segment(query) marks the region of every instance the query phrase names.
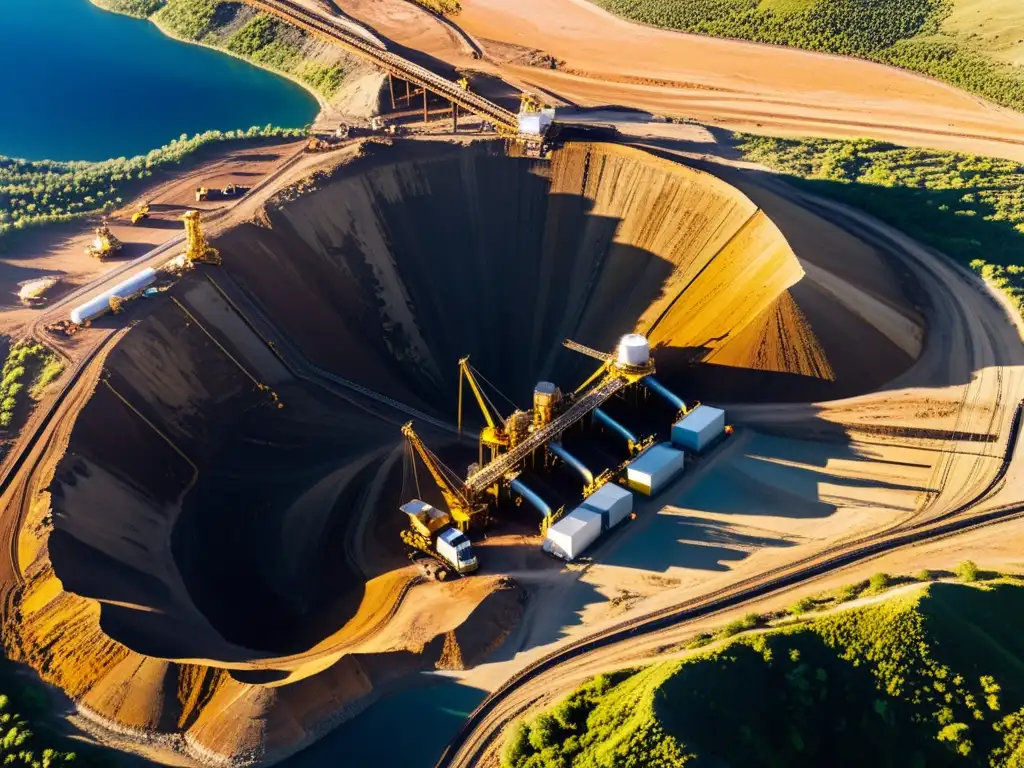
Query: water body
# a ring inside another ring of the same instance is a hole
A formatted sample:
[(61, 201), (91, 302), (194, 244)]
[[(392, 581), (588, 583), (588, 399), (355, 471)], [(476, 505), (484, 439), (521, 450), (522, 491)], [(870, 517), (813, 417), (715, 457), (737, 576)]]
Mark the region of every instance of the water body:
[(301, 127), (311, 122), (319, 110), (315, 99), (295, 83), (222, 53), (170, 39), (149, 22), (103, 11), (86, 0), (0, 0), (0, 107), (0, 155), (30, 159), (95, 160), (143, 154), (181, 135), (213, 129), (227, 130), (272, 124), (283, 127)]

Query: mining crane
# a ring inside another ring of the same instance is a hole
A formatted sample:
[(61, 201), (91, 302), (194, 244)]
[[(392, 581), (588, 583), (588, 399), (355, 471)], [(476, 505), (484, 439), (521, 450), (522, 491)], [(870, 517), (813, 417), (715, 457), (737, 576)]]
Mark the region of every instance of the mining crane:
[(501, 450), (508, 447), (510, 440), (505, 420), (500, 417), (497, 409), (486, 396), (476, 379), (473, 368), (469, 363), (469, 355), (459, 360), (458, 430), (460, 435), (462, 430), (462, 421), (464, 381), (469, 383), (470, 388), (486, 421), (486, 425), (480, 433), (479, 464), (484, 464), (484, 451), (485, 445), (489, 450), (489, 459), (493, 460)]
[(414, 430), (411, 421), (402, 427), (402, 434), (407, 438), (407, 446), (417, 454), (432, 476), (439, 489), (452, 518), (459, 530), (466, 530), (472, 517), (486, 511), (487, 504), (476, 499), (467, 493), (463, 481), (435, 455), (426, 446)]

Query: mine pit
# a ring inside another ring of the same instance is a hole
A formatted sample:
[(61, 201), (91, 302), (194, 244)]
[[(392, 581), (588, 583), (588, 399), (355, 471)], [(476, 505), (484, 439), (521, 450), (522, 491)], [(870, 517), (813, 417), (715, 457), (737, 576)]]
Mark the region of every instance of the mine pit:
[[(459, 358), (470, 354), (474, 367), (519, 407), (528, 407), (535, 383), (547, 379), (570, 391), (592, 372), (595, 362), (560, 347), (564, 338), (611, 351), (621, 335), (635, 330), (651, 339), (659, 381), (687, 399), (721, 402), (814, 400), (862, 393), (893, 378), (912, 363), (920, 344), (920, 324), (881, 257), (857, 244), (858, 267), (852, 268), (844, 239), (795, 252), (785, 230), (802, 222), (776, 205), (773, 219), (741, 191), (714, 175), (630, 147), (569, 142), (544, 160), (508, 156), (498, 142), (451, 144), (415, 141), (388, 146), (368, 145), (357, 156), (271, 198), (250, 221), (226, 226), (211, 239), (223, 256), (223, 269), (196, 273), (177, 285), (143, 317), (107, 359), (107, 375), (80, 416), (51, 486), (54, 529), (48, 541), (53, 568), (65, 591), (97, 601), (102, 635), (140, 655), (229, 667), (237, 681), (286, 679), (291, 662), (273, 660), (339, 644), (400, 590), (375, 586), (408, 566), (400, 540), (402, 412), (295, 377), (254, 329), (267, 322), (311, 365), (454, 425)], [(575, 451), (593, 463), (621, 460), (621, 445), (586, 425), (565, 438)], [(456, 443), (449, 432), (422, 425), (422, 437), (460, 473), (476, 455), (475, 442)], [(671, 418), (671, 409), (611, 401), (608, 410), (640, 429)], [(575, 477), (562, 470), (535, 478), (545, 495), (570, 496)], [(851, 307), (868, 290), (887, 314), (881, 319)], [(535, 524), (525, 510), (511, 510), (508, 523), (522, 533)], [(916, 341), (897, 337), (891, 316), (917, 332)]]

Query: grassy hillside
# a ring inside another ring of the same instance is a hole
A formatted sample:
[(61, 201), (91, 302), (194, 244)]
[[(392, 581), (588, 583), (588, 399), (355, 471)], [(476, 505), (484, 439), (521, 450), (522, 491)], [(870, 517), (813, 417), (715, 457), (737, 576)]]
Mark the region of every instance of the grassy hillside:
[(868, 140), (785, 139), (737, 134), (744, 157), (791, 176), (793, 182), (812, 191), (862, 209), (979, 272), (1009, 294), (1014, 303), (1024, 311), (1024, 267), (1016, 266), (1024, 262), (1024, 167), (1012, 161), (945, 152), (903, 148)]
[(337, 95), (345, 81), (359, 65), (357, 60), (336, 47), (311, 37), (301, 30), (242, 3), (219, 0), (92, 0), (105, 9), (139, 17), (148, 17), (164, 31), (178, 38), (224, 50), (259, 65), (291, 77), (307, 86), (323, 99), (329, 101)]
[(1024, 51), (1024, 11), (1018, 0), (592, 0), (612, 12), (637, 21), (699, 34), (748, 40), (866, 58), (932, 76), (1010, 107), (1024, 111), (1024, 73), (1015, 63)]
[(943, 766), (1024, 766), (1024, 633), (1020, 632), (1019, 617), (1024, 616), (1024, 585), (1004, 581), (986, 585), (935, 583), (911, 594), (812, 618), (798, 625), (735, 638), (723, 646), (691, 658), (595, 679), (546, 712), (514, 728), (506, 743), (505, 768), (579, 768), (711, 766), (845, 767), (872, 765), (908, 768)]

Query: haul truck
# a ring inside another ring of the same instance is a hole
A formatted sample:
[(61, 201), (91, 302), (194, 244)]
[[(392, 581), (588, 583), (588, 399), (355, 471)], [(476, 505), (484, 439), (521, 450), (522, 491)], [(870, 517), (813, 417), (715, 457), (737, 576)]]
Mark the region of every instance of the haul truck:
[(427, 574), (439, 580), (446, 579), (448, 569), (462, 576), (478, 569), (478, 562), (473, 552), (471, 542), (466, 535), (453, 526), (448, 514), (418, 499), (414, 499), (399, 508), (409, 516), (409, 528), (402, 531), (401, 536), (404, 543), (412, 549), (427, 554), (437, 562), (437, 566), (425, 565), (424, 570)]

